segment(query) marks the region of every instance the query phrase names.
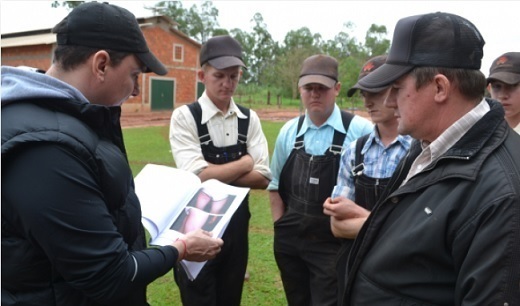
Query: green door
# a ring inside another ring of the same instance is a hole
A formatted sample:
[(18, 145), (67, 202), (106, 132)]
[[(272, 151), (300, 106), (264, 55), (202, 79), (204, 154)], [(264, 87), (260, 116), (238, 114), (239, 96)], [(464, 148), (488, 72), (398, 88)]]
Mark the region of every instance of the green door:
[(156, 79), (151, 79), (151, 110), (172, 110), (174, 107), (174, 87), (175, 83), (174, 80)]
[(201, 82), (197, 82), (197, 99), (202, 95), (205, 89), (205, 87), (203, 83)]

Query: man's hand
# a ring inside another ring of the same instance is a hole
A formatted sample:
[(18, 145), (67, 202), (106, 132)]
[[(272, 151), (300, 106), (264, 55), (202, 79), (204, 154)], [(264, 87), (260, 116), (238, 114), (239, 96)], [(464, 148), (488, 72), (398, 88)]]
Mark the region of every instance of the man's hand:
[(189, 261), (195, 261), (200, 262), (208, 260), (213, 258), (220, 252), (223, 245), (223, 240), (219, 238), (212, 238), (211, 233), (200, 229), (189, 232), (179, 240), (184, 240), (185, 244), (181, 241), (175, 241), (174, 246), (179, 250), (179, 254), (184, 254), (182, 259), (185, 259)]
[(355, 239), (364, 223), (370, 214), (370, 211), (369, 211), (350, 200), (343, 197), (340, 197), (332, 199), (329, 196), (323, 204), (324, 210), (324, 214), (331, 216), (331, 230), (334, 236), (340, 238)]
[(363, 217), (367, 218), (371, 212), (358, 205), (349, 199), (342, 197), (338, 197), (333, 199), (329, 197), (326, 200), (323, 205), (324, 210), (324, 214), (334, 217), (340, 220)]

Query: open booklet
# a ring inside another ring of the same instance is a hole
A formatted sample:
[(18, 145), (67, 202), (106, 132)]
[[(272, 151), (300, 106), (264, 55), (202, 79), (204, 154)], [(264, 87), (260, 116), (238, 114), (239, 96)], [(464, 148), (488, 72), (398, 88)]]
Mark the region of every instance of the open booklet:
[[(193, 230), (201, 228), (213, 233), (213, 237), (221, 238), (232, 216), (249, 192), (249, 188), (235, 187), (213, 179), (208, 180), (202, 183), (197, 175), (187, 171), (162, 165), (147, 164), (135, 178), (135, 189), (141, 203), (142, 217), (142, 222), (150, 235), (150, 244), (163, 246), (172, 244), (176, 239)], [(195, 279), (206, 262), (193, 262), (182, 260), (181, 263), (191, 280)]]

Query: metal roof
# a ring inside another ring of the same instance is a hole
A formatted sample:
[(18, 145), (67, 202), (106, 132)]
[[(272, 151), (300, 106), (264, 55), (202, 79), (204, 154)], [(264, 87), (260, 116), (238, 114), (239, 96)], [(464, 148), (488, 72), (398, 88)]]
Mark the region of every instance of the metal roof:
[[(42, 29), (23, 32), (1, 34), (1, 48), (18, 47), (25, 46), (42, 45), (40, 44), (48, 45), (56, 43), (56, 34), (51, 32), (50, 28), (46, 29)], [(177, 23), (173, 21), (168, 17), (160, 15), (159, 16), (155, 16), (143, 18), (137, 18), (140, 27), (144, 27), (158, 25), (162, 23), (168, 25), (168, 29), (200, 48), (201, 44), (177, 29), (176, 28)]]
[(56, 43), (56, 34), (52, 33), (45, 33), (43, 34), (32, 35), (26, 36), (20, 36), (16, 37), (2, 38), (0, 43), (2, 48), (25, 46), (39, 45), (43, 44), (47, 45)]

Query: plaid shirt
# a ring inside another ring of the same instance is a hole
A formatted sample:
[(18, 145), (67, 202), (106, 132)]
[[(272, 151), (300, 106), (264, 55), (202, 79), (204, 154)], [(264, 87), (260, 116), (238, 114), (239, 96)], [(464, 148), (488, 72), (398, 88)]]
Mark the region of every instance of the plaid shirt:
[[(412, 140), (410, 136), (399, 135), (392, 143), (385, 147), (378, 134), (375, 127), (361, 151), (364, 156), (364, 166), (363, 173), (367, 176), (374, 178), (386, 178), (391, 177), (400, 161), (405, 155), (410, 147)], [(352, 170), (355, 166), (356, 141), (353, 141), (344, 151), (341, 159), (337, 182), (337, 186), (347, 186), (349, 191), (346, 197), (354, 201), (355, 197), (355, 191), (354, 178), (352, 174)], [(332, 194), (333, 197), (338, 196), (337, 194)]]

